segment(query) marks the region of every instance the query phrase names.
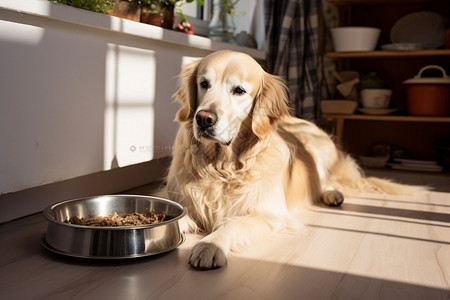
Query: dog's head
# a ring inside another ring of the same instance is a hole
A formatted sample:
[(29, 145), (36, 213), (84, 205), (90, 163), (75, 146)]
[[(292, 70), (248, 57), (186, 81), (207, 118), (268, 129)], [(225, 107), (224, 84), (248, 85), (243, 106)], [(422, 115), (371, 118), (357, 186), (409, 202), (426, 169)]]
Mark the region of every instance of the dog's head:
[[(287, 92), (285, 86), (280, 79), (265, 72), (253, 58), (243, 53), (224, 50), (216, 52), (207, 56), (184, 67), (181, 73), (181, 84), (179, 90), (173, 95), (182, 105), (176, 116), (177, 122), (192, 122), (193, 136), (200, 141), (204, 140), (218, 142), (224, 145), (230, 145), (235, 139), (241, 130), (249, 130), (259, 138), (264, 137), (270, 129), (273, 123), (282, 117), (289, 114), (287, 102)], [(245, 120), (249, 120), (249, 126), (243, 126)]]

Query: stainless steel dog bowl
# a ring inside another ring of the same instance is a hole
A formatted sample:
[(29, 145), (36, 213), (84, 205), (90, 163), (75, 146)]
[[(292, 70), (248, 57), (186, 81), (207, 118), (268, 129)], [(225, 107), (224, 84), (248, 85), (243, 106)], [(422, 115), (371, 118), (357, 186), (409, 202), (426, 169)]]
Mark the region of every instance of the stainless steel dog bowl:
[[(46, 208), (43, 213), (48, 222), (47, 232), (42, 239), (43, 246), (52, 252), (75, 257), (101, 259), (116, 259), (140, 257), (158, 254), (174, 249), (183, 243), (184, 239), (179, 227), (179, 221), (186, 213), (185, 208), (179, 204), (172, 201), (156, 197), (128, 195), (108, 195), (70, 200), (57, 203)], [(133, 226), (109, 227), (87, 226), (70, 224), (63, 222), (74, 216), (81, 218), (100, 216), (108, 216), (114, 213), (120, 214), (135, 213), (146, 213), (153, 210), (157, 213), (163, 213), (171, 219), (156, 224)]]

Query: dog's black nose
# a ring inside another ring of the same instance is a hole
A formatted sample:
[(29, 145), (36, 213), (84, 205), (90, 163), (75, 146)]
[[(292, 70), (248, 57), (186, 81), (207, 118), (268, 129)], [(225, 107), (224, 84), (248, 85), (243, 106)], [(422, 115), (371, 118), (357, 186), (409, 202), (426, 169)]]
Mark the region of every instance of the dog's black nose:
[(206, 110), (201, 110), (197, 112), (196, 117), (196, 121), (198, 125), (199, 126), (204, 129), (208, 128), (214, 125), (217, 121), (217, 116), (214, 112)]

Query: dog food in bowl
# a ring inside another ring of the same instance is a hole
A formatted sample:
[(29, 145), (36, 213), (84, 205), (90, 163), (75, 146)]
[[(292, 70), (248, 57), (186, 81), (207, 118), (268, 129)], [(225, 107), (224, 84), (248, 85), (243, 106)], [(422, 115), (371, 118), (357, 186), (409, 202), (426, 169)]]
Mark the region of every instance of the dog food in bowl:
[[(184, 207), (177, 203), (166, 199), (148, 196), (122, 195), (106, 195), (63, 201), (50, 206), (44, 210), (44, 217), (49, 221), (46, 232), (42, 239), (42, 243), (45, 248), (53, 252), (64, 255), (82, 258), (107, 259), (116, 259), (140, 257), (162, 253), (176, 248), (184, 241), (184, 237), (180, 230), (179, 221), (185, 215), (186, 211)], [(128, 226), (112, 224), (124, 221), (122, 217), (135, 219), (136, 223)], [(136, 221), (141, 218), (149, 218), (154, 220), (151, 224), (141, 224), (142, 220)], [(102, 223), (107, 219), (110, 223)], [(98, 223), (96, 224), (82, 224), (84, 223)], [(153, 217), (150, 212), (154, 212)]]
[(146, 213), (135, 213), (137, 212), (121, 215), (120, 215), (115, 212), (107, 217), (99, 216), (87, 218), (80, 218), (77, 216), (73, 216), (63, 222), (70, 224), (90, 226), (113, 226), (111, 227), (120, 226), (137, 226), (150, 224), (154, 224), (162, 222), (167, 219), (165, 214), (158, 214), (153, 211)]

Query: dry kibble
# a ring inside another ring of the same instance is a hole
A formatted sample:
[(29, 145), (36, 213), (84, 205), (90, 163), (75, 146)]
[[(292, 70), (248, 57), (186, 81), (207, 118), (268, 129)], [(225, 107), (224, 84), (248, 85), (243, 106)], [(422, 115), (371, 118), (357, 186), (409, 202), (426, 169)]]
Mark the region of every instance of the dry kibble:
[(86, 218), (80, 218), (76, 216), (70, 217), (65, 223), (77, 225), (94, 226), (111, 226), (115, 227), (122, 226), (135, 226), (153, 224), (163, 222), (167, 217), (163, 214), (158, 214), (153, 211), (144, 214), (142, 213), (132, 213), (120, 215), (115, 212), (107, 217), (98, 216), (94, 217)]

